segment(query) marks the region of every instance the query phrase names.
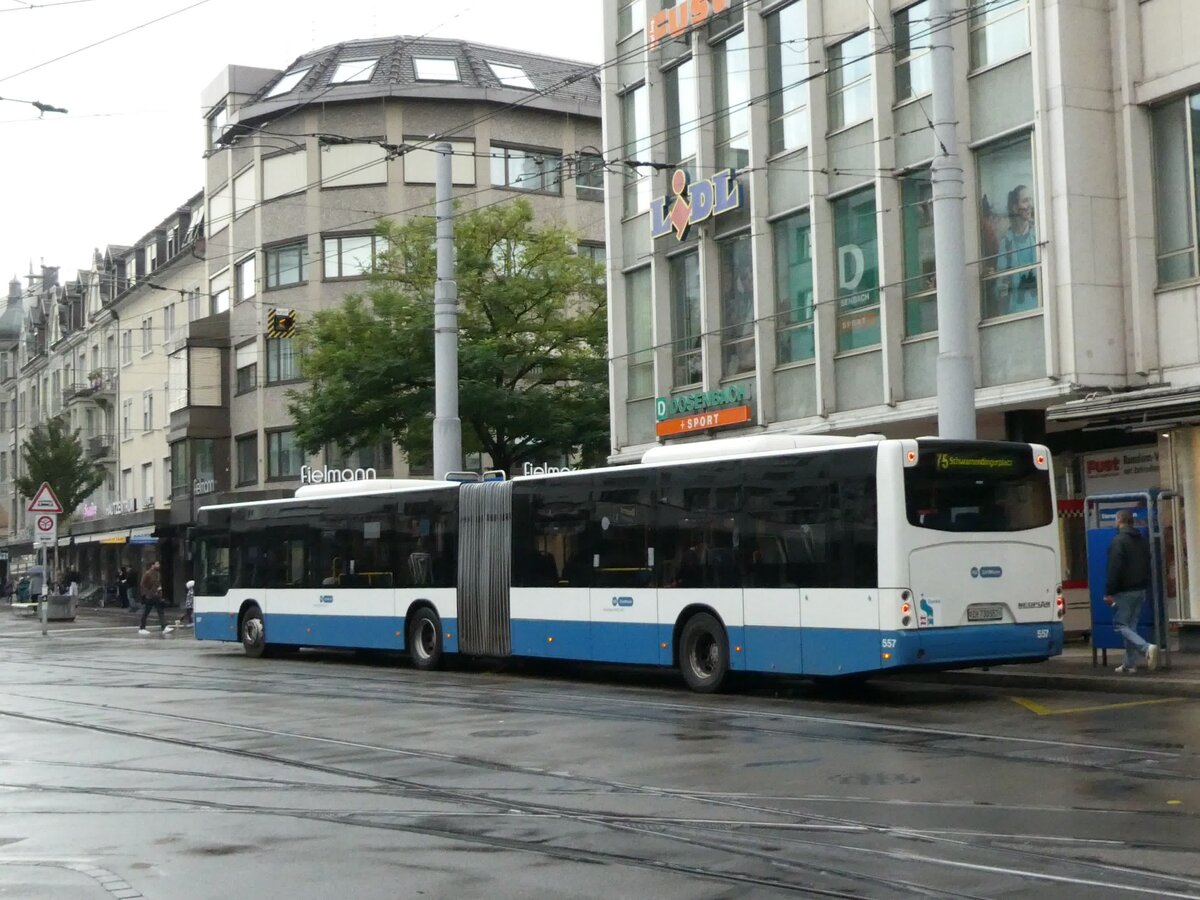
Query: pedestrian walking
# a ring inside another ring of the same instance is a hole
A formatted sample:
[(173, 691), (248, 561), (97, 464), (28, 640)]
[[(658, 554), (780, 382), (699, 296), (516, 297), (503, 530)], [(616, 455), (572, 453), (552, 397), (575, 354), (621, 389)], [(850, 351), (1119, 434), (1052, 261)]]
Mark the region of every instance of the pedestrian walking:
[(194, 627), (193, 615), (194, 605), (194, 594), (195, 580), (189, 580), (186, 582), (185, 607), (181, 624), (185, 627)]
[(139, 635), (146, 635), (150, 633), (146, 626), (151, 608), (156, 609), (162, 635), (171, 633), (174, 629), (166, 624), (159, 562), (155, 561), (147, 570), (141, 579), (140, 590), (142, 595), (143, 607), (139, 631)]
[(1117, 673), (1128, 674), (1136, 672), (1139, 657), (1143, 658), (1149, 671), (1155, 669), (1158, 663), (1159, 646), (1146, 641), (1136, 630), (1151, 575), (1151, 554), (1147, 541), (1134, 526), (1132, 513), (1128, 510), (1120, 510), (1115, 517), (1119, 532), (1109, 546), (1107, 557), (1107, 575), (1104, 601), (1113, 609), (1113, 625), (1125, 640), (1124, 662), (1116, 668)]

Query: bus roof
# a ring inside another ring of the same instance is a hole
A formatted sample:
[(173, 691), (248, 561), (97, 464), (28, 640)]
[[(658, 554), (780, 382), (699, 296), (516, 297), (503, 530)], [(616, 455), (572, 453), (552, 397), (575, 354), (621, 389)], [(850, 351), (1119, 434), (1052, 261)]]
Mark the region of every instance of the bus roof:
[(831, 447), (842, 445), (862, 443), (879, 443), (886, 438), (880, 434), (868, 434), (857, 436), (770, 434), (755, 435), (668, 445), (651, 448), (644, 453), (641, 460), (642, 464), (651, 464), (708, 459), (722, 457), (756, 455), (774, 451)]
[(200, 510), (240, 509), (274, 505), (283, 505), (321, 499), (333, 499), (339, 497), (359, 497), (410, 492), (421, 490), (435, 490), (456, 489), (461, 485), (457, 482), (427, 479), (378, 479), (369, 481), (345, 482), (305, 486), (298, 489), (293, 497), (220, 504), (205, 506)]

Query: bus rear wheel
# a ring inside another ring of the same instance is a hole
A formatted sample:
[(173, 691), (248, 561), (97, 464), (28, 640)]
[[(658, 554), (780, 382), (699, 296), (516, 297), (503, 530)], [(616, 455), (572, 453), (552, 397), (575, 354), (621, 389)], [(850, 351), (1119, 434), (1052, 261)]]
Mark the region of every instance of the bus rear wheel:
[(428, 608), (420, 608), (409, 617), (407, 631), (407, 646), (414, 667), (425, 670), (437, 669), (440, 664), (443, 652), (442, 637), (440, 621), (435, 613)]
[(681, 672), (686, 683), (691, 690), (701, 693), (713, 693), (721, 687), (729, 668), (729, 644), (724, 628), (715, 617), (707, 613), (699, 613), (688, 619), (681, 632), (679, 647), (679, 661)]
[(246, 655), (252, 658), (262, 658), (266, 652), (265, 629), (261, 609), (256, 605), (251, 605), (246, 610), (242, 618), (240, 628), (240, 639)]

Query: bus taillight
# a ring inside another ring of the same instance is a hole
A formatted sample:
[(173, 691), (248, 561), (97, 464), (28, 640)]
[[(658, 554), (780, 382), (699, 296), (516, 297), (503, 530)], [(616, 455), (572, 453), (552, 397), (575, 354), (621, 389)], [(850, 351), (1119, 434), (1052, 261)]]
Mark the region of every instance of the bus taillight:
[(911, 623), (911, 618), (912, 606), (910, 601), (911, 597), (911, 593), (907, 590), (903, 590), (900, 595), (902, 601), (900, 606), (901, 618), (901, 626), (909, 626)]
[(1062, 620), (1065, 616), (1065, 609), (1066, 603), (1063, 594), (1063, 590), (1061, 585), (1056, 586), (1056, 607), (1057, 617)]

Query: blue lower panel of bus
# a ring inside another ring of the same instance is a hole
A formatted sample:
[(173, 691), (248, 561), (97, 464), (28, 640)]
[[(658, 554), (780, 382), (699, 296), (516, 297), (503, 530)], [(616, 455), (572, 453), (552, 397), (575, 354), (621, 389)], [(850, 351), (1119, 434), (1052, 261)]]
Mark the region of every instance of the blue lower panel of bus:
[(267, 613), (264, 623), (268, 643), (305, 646), (341, 647), (386, 650), (399, 650), (404, 649), (405, 619), (398, 617), (364, 616), (316, 616)]
[(977, 625), (879, 633), (886, 647), (888, 640), (894, 640), (894, 646), (884, 651), (892, 653), (892, 659), (878, 663), (879, 668), (912, 667), (943, 668), (968, 666), (996, 662), (1042, 659), (1061, 654), (1063, 645), (1063, 623), (1049, 623)]

